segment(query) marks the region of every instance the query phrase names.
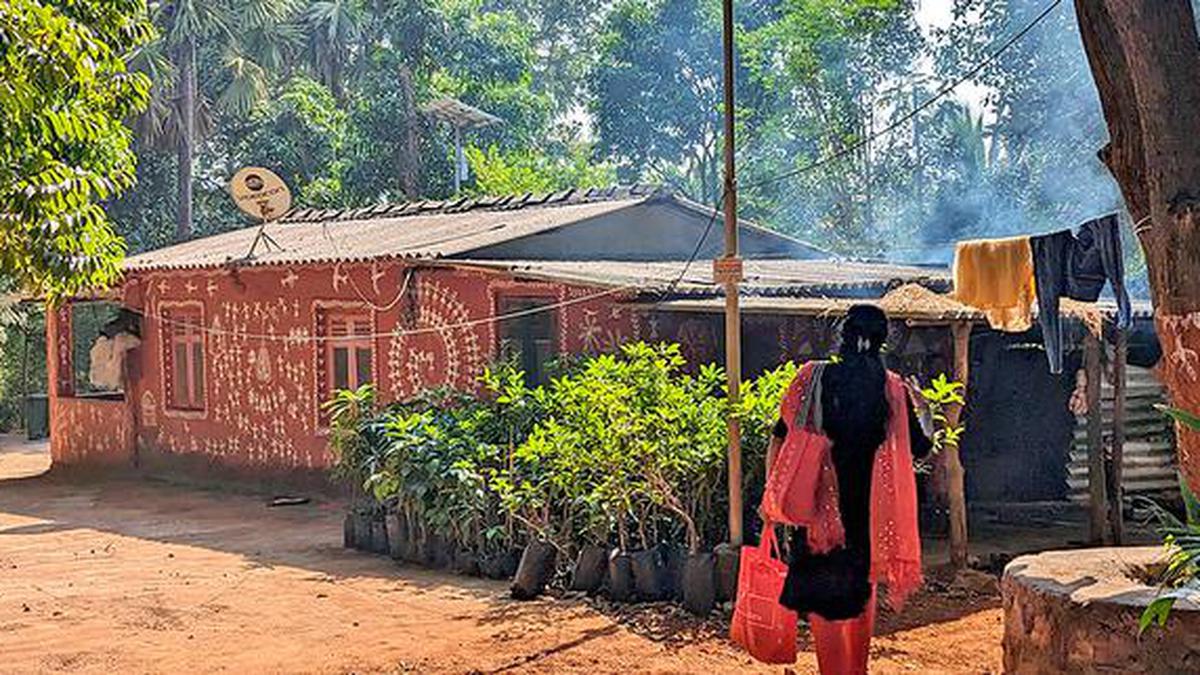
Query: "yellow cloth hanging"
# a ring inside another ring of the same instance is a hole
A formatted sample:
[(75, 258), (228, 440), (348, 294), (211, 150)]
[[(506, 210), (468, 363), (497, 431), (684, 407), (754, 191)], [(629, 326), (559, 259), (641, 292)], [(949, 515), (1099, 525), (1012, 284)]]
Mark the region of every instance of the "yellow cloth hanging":
[(1032, 307), (1036, 297), (1032, 253), (1029, 236), (1011, 238), (959, 242), (956, 247), (954, 267), (955, 299), (983, 311), (992, 328), (1009, 332), (1023, 332), (1032, 328)]

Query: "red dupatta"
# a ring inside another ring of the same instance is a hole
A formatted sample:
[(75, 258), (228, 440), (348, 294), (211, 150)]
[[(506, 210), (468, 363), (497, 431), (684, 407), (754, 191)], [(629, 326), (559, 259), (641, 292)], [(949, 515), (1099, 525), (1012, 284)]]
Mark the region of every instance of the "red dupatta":
[[(922, 583), (921, 552), (917, 520), (916, 484), (910, 442), (906, 386), (897, 374), (887, 371), (885, 387), (890, 413), (885, 441), (876, 454), (873, 468), (870, 516), (871, 538), (871, 581), (888, 587), (887, 602), (897, 610)], [(783, 522), (806, 527), (809, 546), (816, 553), (824, 553), (844, 544), (844, 531), (841, 523), (836, 479), (829, 442), (813, 444), (813, 436), (822, 436), (820, 429), (809, 426), (804, 429), (790, 429), (768, 478), (768, 492), (773, 485), (790, 484), (806, 485), (800, 492), (786, 495), (786, 500), (798, 506), (795, 511), (813, 515), (802, 522)], [(788, 390), (781, 405), (781, 416), (791, 425), (805, 401), (806, 391), (819, 398), (819, 388), (811, 386), (814, 368), (811, 362), (802, 368)], [(779, 472), (821, 477), (815, 481), (795, 481)], [(819, 399), (811, 402), (819, 407)]]

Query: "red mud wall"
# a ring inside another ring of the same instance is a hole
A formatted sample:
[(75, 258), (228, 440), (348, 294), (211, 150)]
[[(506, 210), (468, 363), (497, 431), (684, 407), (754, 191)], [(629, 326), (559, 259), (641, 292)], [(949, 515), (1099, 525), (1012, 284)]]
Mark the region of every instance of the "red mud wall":
[(50, 391), (51, 449), (52, 461), (56, 467), (87, 466), (129, 466), (134, 454), (134, 421), (129, 407), (125, 401), (99, 398), (74, 398), (73, 393), (73, 375), (70, 344), (71, 326), (69, 305), (47, 313), (47, 342)]
[[(592, 298), (602, 290), (517, 280), (499, 273), (446, 268), (406, 268), (400, 263), (361, 264), (146, 272), (131, 275), (123, 288), (125, 304), (142, 312), (142, 345), (130, 353), (128, 399), (140, 458), (174, 459), (254, 476), (326, 470), (332, 461), (320, 412), (321, 343), (314, 341), (322, 308), (366, 311), (372, 320), (373, 377), (382, 400), (403, 399), (422, 389), (444, 385), (466, 389), (476, 387), (478, 374), (498, 353), (497, 327), (491, 320), (469, 326), (460, 325), (493, 315), (503, 297), (539, 297), (555, 302), (583, 301), (556, 310), (559, 352), (568, 353), (609, 350), (634, 335), (638, 319), (612, 295)], [(204, 410), (177, 410), (168, 405), (168, 374), (164, 371), (163, 314), (184, 308), (201, 313), (204, 327)], [(62, 445), (75, 445), (73, 434), (66, 433)]]
[(80, 465), (130, 466), (134, 453), (134, 430), (131, 412), (125, 400), (114, 400), (83, 398), (59, 398), (52, 412), (51, 445), (52, 460), (57, 466)]

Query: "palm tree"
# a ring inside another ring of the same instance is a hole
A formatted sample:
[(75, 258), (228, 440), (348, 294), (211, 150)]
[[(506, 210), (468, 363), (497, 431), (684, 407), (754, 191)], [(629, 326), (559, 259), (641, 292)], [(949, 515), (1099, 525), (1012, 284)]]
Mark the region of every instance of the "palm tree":
[(363, 20), (362, 3), (357, 0), (319, 0), (309, 5), (304, 18), (309, 40), (310, 59), (320, 79), (340, 102), (345, 99), (345, 69), (349, 61), (351, 49), (359, 37)]
[(150, 75), (154, 85), (149, 109), (135, 124), (141, 144), (176, 150), (178, 201), (176, 223), (176, 240), (188, 239), (193, 229), (193, 168), (196, 142), (212, 128), (212, 110), (197, 77), (197, 58), (216, 60), (219, 65), (206, 85), (216, 91), (217, 108), (224, 113), (243, 115), (267, 99), (269, 82), (286, 69), (289, 55), (300, 42), (300, 33), (293, 20), (298, 6), (297, 0), (168, 0), (151, 3), (152, 16), (160, 32), (159, 40), (143, 48), (132, 60), (131, 66)]

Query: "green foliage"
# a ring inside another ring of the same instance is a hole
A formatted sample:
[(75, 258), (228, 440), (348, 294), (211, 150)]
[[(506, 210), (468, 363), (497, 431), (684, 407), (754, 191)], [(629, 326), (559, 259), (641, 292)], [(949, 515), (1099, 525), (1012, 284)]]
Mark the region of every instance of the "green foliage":
[(43, 307), (31, 304), (21, 304), (0, 308), (0, 403), (0, 431), (12, 432), (23, 428), (25, 396), (29, 394), (46, 394), (47, 380), (44, 320), (45, 316)]
[(625, 180), (644, 179), (680, 183), (700, 199), (715, 203), (719, 189), (721, 104), (720, 11), (717, 3), (692, 0), (624, 0), (615, 4), (603, 24), (596, 67), (589, 82), (591, 106), (599, 138), (599, 149), (617, 163), (619, 175)]
[(491, 145), (486, 150), (471, 146), (466, 148), (466, 158), (474, 178), (474, 186), (468, 191), (481, 195), (520, 194), (528, 192), (543, 193), (570, 188), (604, 187), (616, 183), (615, 170), (606, 164), (593, 164), (589, 149), (581, 145), (572, 147), (567, 155), (555, 157), (533, 150), (502, 151), (497, 145)]
[(1158, 409), (1169, 416), (1179, 424), (1184, 427), (1192, 431), (1200, 432), (1200, 417), (1194, 414), (1184, 410), (1160, 405)]
[[(692, 548), (700, 546), (701, 508), (710, 502), (724, 456), (724, 404), (715, 394), (724, 375), (714, 366), (703, 367), (695, 377), (681, 372), (685, 363), (676, 344), (653, 346), (637, 343), (624, 346), (618, 355), (600, 355), (587, 360), (577, 373), (554, 380), (547, 394), (548, 416), (518, 449), (514, 468), (498, 486), (507, 504), (518, 512), (545, 514), (535, 526), (548, 535), (569, 541), (577, 528), (594, 533), (615, 531), (621, 547), (629, 547), (629, 528), (636, 528), (643, 546), (649, 546), (665, 512), (678, 519)], [(562, 513), (550, 514), (543, 507), (557, 503), (564, 505)]]
[(928, 406), (935, 426), (932, 440), (935, 452), (947, 447), (957, 448), (965, 428), (962, 424), (951, 425), (947, 410), (952, 406), (964, 406), (966, 402), (964, 397), (965, 383), (951, 380), (943, 373), (934, 378), (928, 387), (922, 388), (920, 393)]
[[(331, 439), (339, 458), (336, 475), (357, 481), (380, 502), (391, 502), (423, 536), (438, 534), (483, 554), (531, 537), (547, 540), (566, 551), (585, 543), (648, 546), (665, 539), (686, 543), (693, 551), (723, 538), (725, 503), (721, 487), (725, 464), (727, 404), (723, 394), (724, 373), (712, 364), (689, 373), (678, 346), (635, 343), (613, 353), (562, 364), (549, 386), (529, 388), (521, 371), (511, 364), (498, 364), (481, 375), (482, 396), (442, 391), (426, 393), (414, 400), (375, 411), (368, 391), (340, 392), (327, 407), (333, 421)], [(747, 448), (764, 448), (780, 399), (796, 368), (790, 364), (747, 383), (741, 409)]]
[[(1159, 595), (1144, 611), (1139, 620), (1139, 635), (1153, 625), (1164, 626), (1176, 601), (1182, 597), (1194, 596), (1200, 592), (1200, 502), (1181, 474), (1179, 481), (1186, 520), (1181, 520), (1173, 513), (1148, 499), (1139, 500), (1142, 506), (1147, 507), (1158, 521), (1158, 531), (1163, 537), (1167, 553), (1166, 566), (1160, 577), (1161, 586)], [(1190, 431), (1200, 431), (1200, 418), (1190, 412), (1165, 406), (1157, 407)]]
[(335, 455), (334, 477), (348, 479), (355, 485), (363, 485), (376, 469), (379, 461), (373, 441), (378, 438), (373, 422), (376, 402), (375, 389), (369, 383), (356, 390), (339, 390), (322, 406), (330, 424), (329, 443)]
[(761, 500), (760, 492), (765, 484), (767, 447), (773, 428), (779, 417), (782, 400), (799, 369), (795, 362), (787, 362), (774, 369), (764, 373), (757, 378), (743, 383), (739, 404), (736, 410), (741, 424), (742, 435), (744, 490), (747, 504), (758, 504)]
[(481, 398), (446, 390), (429, 391), (413, 400), (384, 411), (368, 423), (373, 462), (363, 470), (365, 487), (378, 501), (393, 501), (408, 523), (425, 537), (438, 533), (462, 547), (481, 553), (490, 552), (511, 541), (514, 527), (502, 509), (502, 499), (490, 485), (493, 479), (512, 465), (515, 439), (524, 437), (540, 415), (539, 392), (526, 389), (522, 372), (509, 365), (503, 364), (487, 371), (482, 379), (489, 396)]
[(343, 205), (346, 192), (343, 183), (347, 170), (350, 127), (348, 114), (339, 107), (332, 93), (317, 81), (297, 75), (286, 82), (280, 94), (258, 110), (245, 124), (222, 127), (220, 139), (249, 165), (265, 166), (277, 171), (295, 192), (297, 200), (301, 203), (327, 207)]
[(0, 255), (0, 273), (17, 283), (55, 297), (109, 284), (116, 277), (125, 248), (99, 204), (131, 187), (136, 175), (131, 133), (122, 121), (142, 110), (148, 101), (149, 80), (126, 70), (124, 57), (153, 36), (144, 0), (75, 0), (71, 2), (8, 0), (0, 6), (0, 229), (5, 239)]

